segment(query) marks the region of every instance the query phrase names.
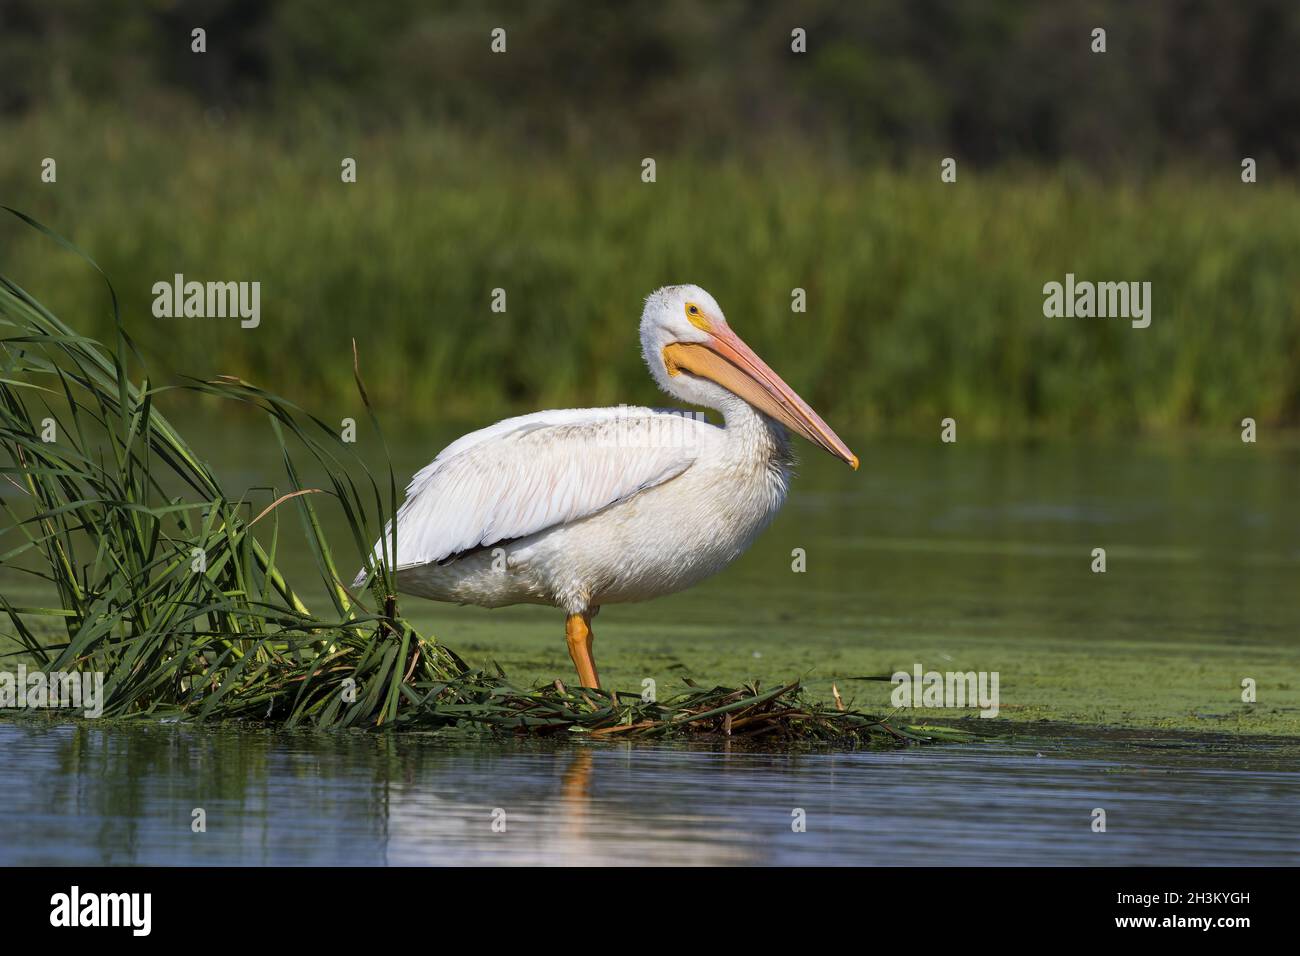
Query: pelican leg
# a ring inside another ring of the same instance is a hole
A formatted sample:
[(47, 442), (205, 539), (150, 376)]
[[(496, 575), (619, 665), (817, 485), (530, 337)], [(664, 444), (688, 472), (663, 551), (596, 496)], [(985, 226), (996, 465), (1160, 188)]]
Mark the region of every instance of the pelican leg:
[(590, 625), (591, 613), (569, 615), (566, 620), (566, 640), (570, 654), (578, 674), (580, 685), (586, 687), (599, 688), (600, 686), (592, 653), (593, 633)]

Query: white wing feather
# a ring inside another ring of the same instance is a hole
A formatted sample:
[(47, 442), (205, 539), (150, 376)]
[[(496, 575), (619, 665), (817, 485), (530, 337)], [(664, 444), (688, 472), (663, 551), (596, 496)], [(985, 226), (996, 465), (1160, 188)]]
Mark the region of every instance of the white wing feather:
[[(444, 560), (458, 553), (533, 534), (553, 526), (578, 520), (684, 472), (718, 429), (697, 418), (675, 411), (621, 407), (547, 411), (508, 419), (458, 439), (413, 477), (397, 516), (398, 570)], [(375, 548), (377, 561), (388, 544), (388, 531)]]

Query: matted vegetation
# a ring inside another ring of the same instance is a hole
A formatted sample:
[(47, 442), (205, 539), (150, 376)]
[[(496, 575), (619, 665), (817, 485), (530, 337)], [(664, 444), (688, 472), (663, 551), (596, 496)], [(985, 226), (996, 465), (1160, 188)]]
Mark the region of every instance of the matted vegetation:
[[(159, 394), (121, 321), (116, 294), (105, 276), (118, 336), (115, 349), (78, 334), (9, 278), (0, 276), (0, 443), (7, 455), (2, 471), (11, 486), (0, 499), (11, 524), (0, 533), (0, 566), (40, 578), (59, 599), (54, 607), (18, 607), (0, 593), (0, 606), (20, 653), (50, 672), (103, 672), (105, 717), (269, 722), (287, 727), (348, 728), (472, 726), (524, 733), (584, 732), (594, 737), (658, 737), (689, 734), (788, 740), (895, 744), (935, 739), (943, 730), (912, 731), (850, 709), (814, 703), (794, 683), (776, 688), (692, 688), (660, 703), (633, 694), (552, 685), (523, 691), (500, 674), (470, 667), (446, 646), (416, 632), (399, 612), (388, 559), (379, 563), (365, 592), (349, 590), (318, 515), (320, 506), (342, 509), (352, 537), (348, 570), (363, 559), (398, 504), (394, 474), (375, 476), (329, 425), (276, 395), (234, 378), (180, 385), (253, 406), (265, 414), (283, 453), (286, 481), (263, 507), (229, 494), (154, 404)], [(281, 571), (277, 556), (304, 545), (312, 552), (330, 607), (313, 612)], [(306, 540), (284, 536), (281, 519), (289, 508), (299, 511)], [(328, 476), (321, 489), (305, 485), (299, 461)], [(76, 248), (21, 213), (8, 210), (69, 250)], [(385, 542), (386, 556), (396, 553), (396, 533)]]

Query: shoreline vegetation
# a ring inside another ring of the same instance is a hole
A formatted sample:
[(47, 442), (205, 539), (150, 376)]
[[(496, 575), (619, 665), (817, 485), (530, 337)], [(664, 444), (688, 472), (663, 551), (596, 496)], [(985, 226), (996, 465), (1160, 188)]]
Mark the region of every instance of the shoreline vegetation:
[[(119, 290), (125, 326), (161, 376), (235, 374), (337, 415), (359, 416), (349, 342), (359, 342), (375, 407), (421, 422), (486, 421), (533, 408), (659, 402), (642, 366), (634, 333), (643, 295), (664, 283), (694, 281), (715, 290), (730, 320), (793, 381), (806, 382), (813, 405), (860, 433), (932, 430), (951, 416), (966, 436), (1235, 433), (1246, 416), (1271, 431), (1300, 427), (1300, 291), (1290, 267), (1300, 256), (1300, 196), (1293, 181), (1261, 169), (1258, 183), (1243, 183), (1238, 165), (1205, 163), (1138, 176), (1004, 164), (988, 171), (958, 157), (957, 182), (942, 183), (937, 155), (895, 165), (860, 165), (791, 138), (748, 154), (612, 146), (590, 153), (518, 149), (507, 141), (414, 125), (362, 130), (302, 119), (283, 127), (181, 115), (165, 125), (85, 107), (5, 120), (0, 200), (30, 212), (95, 253)], [(87, 335), (108, 342), (116, 333), (96, 285), (71, 257), (53, 257), (39, 240), (7, 226), (0, 233), (4, 269)], [(261, 283), (260, 321), (249, 329), (236, 317), (155, 318), (154, 288), (179, 274), (199, 283)], [(1145, 329), (1122, 318), (1045, 316), (1044, 287), (1070, 274), (1101, 283), (1150, 282)], [(40, 181), (45, 157), (57, 158), (57, 182)], [(656, 159), (656, 182), (641, 182), (645, 153)], [(343, 182), (341, 163), (356, 162), (356, 182)], [(807, 311), (791, 311), (799, 289)]]
[[(1, 563), (43, 579), (60, 601), (56, 607), (18, 607), (0, 594), (0, 610), (21, 653), (48, 674), (103, 674), (103, 717), (268, 723), (287, 728), (480, 728), (530, 734), (569, 732), (608, 738), (718, 737), (859, 745), (901, 745), (967, 737), (955, 729), (899, 727), (881, 718), (810, 700), (796, 682), (777, 687), (697, 688), (658, 702), (632, 694), (553, 685), (525, 690), (512, 686), (503, 672), (469, 668), (454, 651), (415, 630), (400, 614), (386, 563), (375, 570), (368, 592), (349, 591), (321, 525), (318, 508), (336, 506), (344, 512), (358, 556), (365, 555), (397, 503), (393, 474), (373, 475), (329, 426), (287, 401), (238, 379), (192, 380), (184, 387), (252, 406), (268, 416), (284, 454), (285, 485), (270, 489), (270, 504), (228, 497), (208, 467), (158, 410), (154, 400), (171, 388), (152, 385), (135, 344), (120, 323), (117, 295), (103, 272), (117, 332), (115, 349), (76, 333), (8, 277), (0, 274), (0, 446), (6, 451), (3, 473), (21, 493), (0, 498), (9, 519)], [(325, 614), (311, 611), (281, 571), (276, 555), (304, 544), (312, 553), (332, 606)], [(326, 488), (307, 487), (299, 478), (304, 457), (329, 475)], [(296, 509), (307, 540), (282, 533), (281, 514)], [(99, 270), (84, 254), (33, 220), (13, 213)], [(354, 386), (368, 406), (358, 361)]]

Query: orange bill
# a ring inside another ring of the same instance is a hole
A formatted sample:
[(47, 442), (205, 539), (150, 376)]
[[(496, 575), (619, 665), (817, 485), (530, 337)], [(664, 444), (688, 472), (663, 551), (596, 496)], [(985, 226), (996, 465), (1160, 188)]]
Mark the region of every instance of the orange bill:
[(708, 343), (673, 343), (664, 348), (665, 364), (671, 375), (683, 371), (715, 382), (778, 422), (857, 469), (860, 460), (809, 405), (802, 399), (747, 345), (728, 327), (712, 330)]

